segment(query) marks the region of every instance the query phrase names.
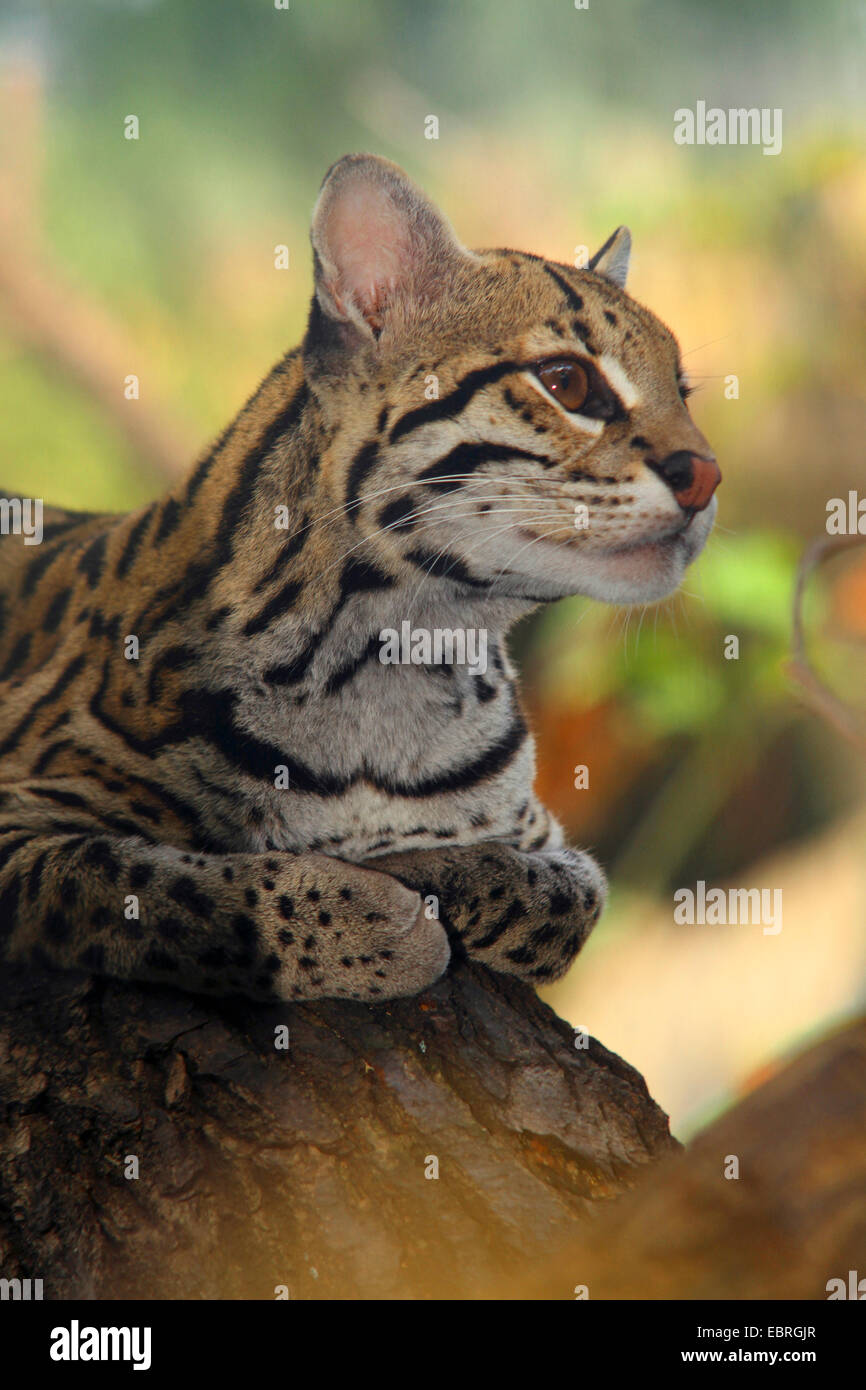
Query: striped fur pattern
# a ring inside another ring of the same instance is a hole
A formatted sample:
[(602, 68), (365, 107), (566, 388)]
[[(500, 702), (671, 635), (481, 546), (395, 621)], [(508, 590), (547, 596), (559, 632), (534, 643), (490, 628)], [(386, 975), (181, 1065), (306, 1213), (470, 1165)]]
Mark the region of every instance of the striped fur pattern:
[[(604, 875), (589, 855), (563, 847), (561, 829), (533, 793), (534, 753), (504, 642), (509, 626), (539, 603), (577, 592), (612, 602), (648, 601), (671, 591), (706, 539), (715, 504), (687, 518), (655, 465), (673, 452), (706, 448), (686, 409), (677, 345), (667, 329), (623, 291), (628, 234), (617, 233), (586, 271), (510, 251), (466, 251), (436, 209), (396, 166), (370, 156), (349, 156), (329, 170), (312, 221), (316, 290), (303, 345), (278, 364), (191, 474), (165, 497), (128, 516), (46, 512), (41, 545), (0, 537), (0, 939), (7, 959), (266, 999), (385, 998), (419, 992), (442, 973), (453, 950), (539, 983), (566, 970), (597, 918), (605, 896)], [(413, 629), (483, 629), (488, 640), (486, 671), (455, 664), (382, 664), (380, 633), (409, 621)], [(581, 411), (570, 410), (542, 383), (536, 364), (563, 356), (581, 364), (591, 388)]]

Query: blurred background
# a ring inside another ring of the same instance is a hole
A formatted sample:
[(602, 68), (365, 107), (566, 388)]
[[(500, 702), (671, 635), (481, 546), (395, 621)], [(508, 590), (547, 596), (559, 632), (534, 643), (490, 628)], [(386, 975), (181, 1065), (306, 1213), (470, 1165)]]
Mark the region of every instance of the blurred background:
[[(635, 246), (629, 289), (677, 332), (696, 391), (690, 406), (724, 468), (717, 532), (678, 596), (659, 606), (624, 611), (570, 599), (535, 615), (514, 636), (539, 747), (539, 789), (578, 843), (594, 849), (612, 877), (611, 906), (574, 970), (547, 995), (559, 1012), (638, 1066), (683, 1139), (764, 1076), (790, 1051), (863, 1007), (866, 999), (865, 724), (866, 546), (829, 554), (805, 576), (800, 677), (791, 669), (796, 569), (806, 545), (825, 534), (828, 500), (866, 494), (866, 121), (866, 5), (860, 0), (773, 0), (737, 7), (693, 0), (623, 0), (578, 11), (572, 0), (477, 0), (421, 6), (411, 0), (291, 0), (287, 11), (257, 0), (0, 0), (0, 475), (4, 488), (83, 509), (128, 509), (159, 493), (230, 419), (276, 358), (300, 339), (311, 289), (307, 221), (323, 172), (339, 154), (364, 148), (396, 159), (441, 204), (468, 245), (512, 245), (573, 263), (577, 247), (595, 249), (620, 222), (631, 225)], [(679, 146), (672, 140), (676, 108), (707, 106), (782, 108), (783, 148), (775, 158), (755, 146)], [(760, 926), (676, 926), (672, 894), (696, 884), (783, 890), (783, 930), (764, 936)], [(274, 269), (275, 245), (289, 247), (289, 270)], [(125, 399), (124, 378), (140, 377), (140, 400)], [(127, 116), (138, 116), (139, 140), (123, 138)], [(588, 767), (589, 787), (574, 786), (577, 766)], [(439, 139), (424, 138), (435, 114)]]

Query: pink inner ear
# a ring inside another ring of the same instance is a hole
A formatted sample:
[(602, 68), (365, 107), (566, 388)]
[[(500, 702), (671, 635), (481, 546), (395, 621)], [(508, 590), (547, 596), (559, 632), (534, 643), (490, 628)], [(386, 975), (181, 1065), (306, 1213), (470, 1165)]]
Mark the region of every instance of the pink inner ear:
[(410, 245), (405, 219), (393, 202), (383, 191), (367, 187), (357, 187), (344, 193), (336, 202), (328, 217), (327, 236), (328, 255), (337, 270), (337, 282), (331, 289), (344, 308), (347, 300), (355, 303), (368, 319), (376, 318), (391, 290), (408, 280), (411, 263)]

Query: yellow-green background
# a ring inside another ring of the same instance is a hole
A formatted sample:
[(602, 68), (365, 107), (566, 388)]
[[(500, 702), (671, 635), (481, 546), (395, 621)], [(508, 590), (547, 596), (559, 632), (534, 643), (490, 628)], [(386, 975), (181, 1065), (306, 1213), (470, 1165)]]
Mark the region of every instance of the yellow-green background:
[[(542, 612), (515, 636), (540, 747), (540, 788), (579, 841), (594, 846), (612, 874), (612, 904), (584, 957), (551, 996), (558, 1008), (640, 1066), (681, 1135), (758, 1077), (787, 1049), (864, 1003), (863, 754), (796, 698), (786, 672), (795, 568), (805, 542), (823, 532), (827, 499), (866, 486), (866, 163), (864, 159), (866, 5), (783, 0), (740, 5), (669, 0), (594, 0), (581, 12), (568, 0), (480, 0), (476, 3), (298, 0), (279, 12), (270, 0), (6, 0), (0, 6), (0, 471), (3, 486), (80, 508), (127, 508), (155, 494), (228, 420), (276, 357), (300, 338), (310, 292), (307, 220), (324, 169), (347, 150), (370, 149), (399, 161), (441, 204), (468, 245), (510, 244), (572, 262), (576, 245), (596, 246), (622, 221), (635, 236), (630, 289), (674, 327), (698, 390), (691, 407), (724, 468), (717, 533), (675, 600), (630, 614), (571, 599)], [(821, 674), (844, 700), (861, 707), (866, 571), (858, 551), (810, 585), (811, 649)], [(701, 878), (711, 884), (784, 889), (784, 929), (674, 927), (671, 893)], [(673, 111), (703, 99), (708, 105), (782, 108), (783, 153), (769, 158), (757, 147), (677, 147)], [(126, 374), (141, 377), (140, 402), (122, 399)], [(573, 767), (590, 766), (590, 790), (573, 789)], [(122, 138), (126, 115), (140, 117), (140, 140)], [(290, 270), (274, 270), (276, 244), (290, 247)], [(740, 660), (723, 659), (726, 635), (739, 636)], [(739, 400), (724, 398), (726, 375), (739, 377)], [(426, 116), (439, 117), (439, 140), (424, 139)]]

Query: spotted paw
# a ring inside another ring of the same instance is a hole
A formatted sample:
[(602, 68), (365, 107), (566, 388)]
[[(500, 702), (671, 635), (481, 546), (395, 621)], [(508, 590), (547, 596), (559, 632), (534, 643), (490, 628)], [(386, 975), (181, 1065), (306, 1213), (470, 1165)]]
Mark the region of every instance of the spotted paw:
[(496, 969), (540, 984), (563, 975), (592, 930), (606, 899), (606, 879), (599, 865), (586, 853), (569, 849), (524, 851), (502, 844), (488, 843), (475, 846), (385, 855), (382, 866), (426, 896), (435, 895), (439, 905), (439, 916), (461, 951)]
[(269, 992), (287, 1000), (338, 997), (370, 1001), (414, 995), (438, 979), (447, 966), (450, 955), (448, 937), (439, 922), (428, 918), (418, 893), (391, 876), (334, 860), (319, 862), (309, 880), (314, 886), (301, 893), (297, 902), (277, 898), (277, 920), (271, 923), (272, 962), (279, 961)]

